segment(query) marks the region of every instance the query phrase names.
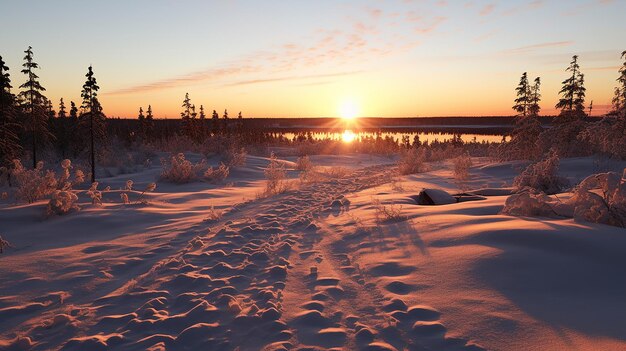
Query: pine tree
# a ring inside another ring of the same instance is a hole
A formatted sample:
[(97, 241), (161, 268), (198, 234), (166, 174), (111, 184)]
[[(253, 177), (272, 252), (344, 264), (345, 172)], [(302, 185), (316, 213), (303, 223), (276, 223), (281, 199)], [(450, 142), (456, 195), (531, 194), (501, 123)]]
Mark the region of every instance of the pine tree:
[(66, 118), (66, 109), (63, 98), (61, 98), (60, 101), (59, 107), (58, 118)]
[(527, 72), (524, 72), (521, 77), (517, 89), (516, 87), (517, 97), (515, 100), (515, 104), (512, 108), (518, 113), (517, 116), (520, 117), (526, 117), (529, 112), (529, 107), (531, 91), (530, 86), (528, 81)]
[(73, 119), (73, 122), (76, 122), (78, 118), (78, 110), (75, 103), (72, 101), (71, 100), (71, 104), (69, 116), (72, 121)]
[(192, 106), (190, 98), (188, 93), (186, 93), (185, 98), (181, 107), (183, 107), (183, 111), (181, 112), (182, 126), (182, 130), (183, 134), (191, 138), (193, 134), (193, 127), (191, 117), (192, 119)]
[(562, 96), (556, 106), (556, 108), (561, 110), (561, 115), (566, 116), (571, 116), (584, 117), (584, 105), (586, 89), (584, 86), (584, 76), (580, 71), (580, 67), (578, 63), (578, 56), (574, 55), (570, 64), (566, 71), (571, 72), (571, 76), (562, 82), (563, 86), (559, 93)]
[(223, 116), (223, 126), (222, 124), (224, 134), (229, 134), (230, 125), (229, 124), (229, 118), (227, 109), (225, 109)]
[(38, 77), (33, 71), (39, 67), (37, 63), (33, 61), (33, 57), (32, 46), (25, 51), (26, 55), (24, 58), (25, 62), (21, 72), (27, 75), (27, 81), (20, 86), (23, 91), (19, 93), (19, 97), (24, 101), (23, 107), (24, 113), (23, 129), (31, 133), (33, 164), (34, 169), (37, 165), (37, 147), (50, 136), (48, 128), (45, 110), (43, 105), (46, 99), (42, 92), (46, 90), (39, 82)]
[(614, 97), (612, 101), (613, 105), (613, 111), (611, 111), (611, 114), (615, 114), (626, 113), (626, 51), (622, 51), (621, 58), (625, 60), (622, 66), (619, 70), (619, 76), (617, 79), (618, 85), (615, 89)]
[(220, 131), (219, 120), (219, 116), (215, 109), (214, 111), (213, 109), (212, 118), (212, 131), (213, 135), (217, 135)]
[(105, 116), (102, 112), (102, 108), (97, 97), (97, 93), (99, 89), (96, 79), (93, 72), (92, 66), (88, 66), (88, 73), (85, 75), (87, 79), (84, 85), (81, 94), (83, 101), (81, 108), (84, 112), (81, 116), (84, 128), (88, 129), (90, 142), (89, 148), (91, 171), (91, 181), (92, 183), (96, 181), (96, 174), (95, 170), (96, 156), (96, 139), (103, 141), (106, 136)]
[(57, 118), (54, 122), (53, 126), (57, 146), (61, 152), (62, 158), (65, 159), (69, 145), (70, 134), (69, 131), (69, 122), (67, 116), (65, 104), (62, 97), (59, 104), (59, 111), (57, 115)]
[(143, 113), (143, 109), (141, 106), (139, 109), (138, 119), (139, 127), (139, 134), (141, 140), (145, 139), (146, 135), (146, 124), (145, 117)]
[(151, 106), (150, 104), (146, 112), (146, 134), (149, 141), (152, 141), (154, 138), (154, 119)]
[(201, 105), (200, 108), (199, 118), (200, 128), (199, 127), (200, 140), (203, 140), (206, 136), (207, 133), (206, 116), (203, 105)]
[(529, 114), (534, 117), (538, 117), (540, 112), (541, 108), (539, 104), (541, 100), (541, 95), (540, 91), (541, 81), (540, 77), (535, 78), (533, 86), (531, 88), (529, 106)]
[(241, 135), (242, 133), (243, 135), (243, 118), (241, 110), (238, 114), (237, 121), (237, 133)]
[(16, 101), (15, 97), (11, 92), (11, 84), (10, 75), (8, 72), (9, 68), (5, 64), (5, 63), (0, 55), (0, 166), (9, 166), (12, 160), (17, 157), (21, 148), (17, 131), (18, 125), (16, 121), (17, 116), (16, 111)]

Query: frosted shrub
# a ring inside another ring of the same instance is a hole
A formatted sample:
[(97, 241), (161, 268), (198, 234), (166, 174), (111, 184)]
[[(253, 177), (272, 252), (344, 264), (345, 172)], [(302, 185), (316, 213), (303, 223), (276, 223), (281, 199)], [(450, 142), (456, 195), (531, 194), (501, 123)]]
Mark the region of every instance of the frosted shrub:
[(228, 166), (227, 166), (223, 163), (221, 163), (217, 168), (209, 167), (204, 173), (204, 179), (212, 183), (219, 183), (225, 180), (228, 176), (230, 171)]
[(85, 182), (85, 175), (83, 171), (79, 169), (78, 168), (75, 172), (74, 179), (74, 185), (79, 185)]
[(98, 190), (97, 189), (97, 188), (99, 184), (98, 182), (93, 182), (91, 186), (86, 193), (91, 199), (93, 205), (102, 205), (102, 192)]
[(472, 165), (472, 160), (468, 153), (465, 154), (458, 157), (453, 160), (454, 168), (454, 174), (455, 180), (459, 188), (464, 191), (467, 190), (467, 182), (470, 178), (470, 169)]
[(614, 172), (593, 175), (588, 177), (579, 184), (574, 191), (574, 196), (569, 200), (569, 204), (572, 205), (575, 218), (592, 222), (612, 225), (622, 227), (626, 227), (626, 178), (626, 168), (623, 177)]
[(139, 203), (148, 204), (148, 201), (144, 198), (146, 193), (153, 192), (156, 188), (156, 183), (152, 182), (153, 183), (149, 183), (144, 190), (143, 190), (138, 199), (136, 202), (137, 205)]
[(424, 149), (420, 148), (413, 148), (405, 151), (402, 151), (400, 160), (398, 162), (399, 173), (402, 175), (406, 175), (424, 172), (427, 170), (426, 161), (426, 157)]
[(287, 188), (285, 183), (286, 173), (284, 165), (279, 162), (275, 154), (273, 152), (270, 157), (270, 162), (268, 166), (264, 172), (266, 178), (266, 182), (265, 195), (272, 195), (284, 192)]
[(397, 222), (406, 220), (408, 218), (402, 214), (402, 206), (393, 204), (389, 205), (383, 205), (379, 199), (375, 199), (372, 201), (375, 209), (375, 218), (377, 223), (393, 222)]
[(130, 203), (129, 198), (127, 194), (128, 193), (120, 193), (120, 196), (122, 203), (126, 205)]
[(134, 182), (131, 180), (127, 180), (125, 184), (125, 189), (123, 190), (128, 191), (132, 191), (132, 189)]
[(550, 197), (543, 193), (537, 192), (530, 188), (528, 188), (524, 191), (510, 196), (505, 200), (505, 205), (501, 212), (503, 214), (514, 216), (533, 216), (552, 217), (556, 215), (556, 213), (553, 208), (553, 201)]
[(306, 156), (299, 157), (296, 162), (296, 170), (304, 172), (310, 171), (313, 167), (313, 165), (308, 155), (304, 155)]
[(521, 174), (514, 178), (513, 182), (513, 186), (520, 190), (528, 187), (547, 194), (554, 194), (559, 192), (564, 188), (568, 186), (568, 182), (565, 178), (558, 176), (559, 158), (556, 152), (552, 149), (545, 159), (539, 162), (529, 165)]
[(594, 150), (613, 157), (626, 160), (626, 111), (617, 116), (606, 116), (600, 121), (591, 124), (581, 133), (580, 138), (590, 144)]
[(245, 165), (247, 157), (247, 152), (243, 147), (238, 150), (233, 148), (232, 148), (227, 151), (224, 157), (225, 164), (229, 167), (239, 167)]
[(223, 211), (214, 209), (214, 206), (211, 206), (208, 211), (207, 214), (207, 216), (204, 221), (213, 222), (220, 220), (223, 216)]
[(335, 179), (342, 178), (348, 175), (350, 172), (347, 168), (339, 166), (335, 166), (324, 169), (324, 174), (329, 177)]
[(161, 161), (163, 168), (160, 178), (173, 183), (187, 183), (192, 182), (198, 179), (198, 174), (206, 168), (206, 163), (204, 160), (199, 163), (195, 164), (185, 159), (183, 152), (172, 156), (168, 160), (162, 159)]
[(49, 216), (59, 215), (63, 215), (68, 213), (72, 211), (78, 211), (80, 208), (76, 203), (78, 199), (77, 195), (71, 191), (67, 190), (55, 190), (52, 194), (49, 202), (47, 206), (46, 213)]
[(3, 239), (1, 235), (0, 238), (0, 254), (3, 253), (6, 248), (8, 248), (12, 247), (9, 242)]
[(49, 195), (57, 189), (57, 185), (58, 183), (54, 172), (47, 170), (44, 175), (43, 168), (43, 162), (38, 162), (37, 167), (32, 170), (26, 170), (19, 160), (14, 160), (14, 167), (12, 171), (12, 175), (18, 187), (15, 194), (17, 200), (31, 203), (41, 199)]

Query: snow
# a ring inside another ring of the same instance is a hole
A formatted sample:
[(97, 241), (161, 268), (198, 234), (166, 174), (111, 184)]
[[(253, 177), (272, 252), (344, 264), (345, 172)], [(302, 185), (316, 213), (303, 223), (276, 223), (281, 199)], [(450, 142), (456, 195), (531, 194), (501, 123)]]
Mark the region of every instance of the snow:
[[(432, 164), (429, 172), (399, 177), (393, 170), (394, 159), (364, 155), (310, 156), (313, 164), (330, 170), (341, 166), (349, 172), (302, 185), (294, 168), (296, 156), (282, 160), (292, 181), (291, 191), (268, 197), (263, 196), (268, 158), (248, 156), (245, 166), (232, 168), (227, 179), (219, 185), (201, 181), (175, 185), (159, 180), (160, 167), (154, 166), (139, 172), (101, 179), (99, 190), (110, 186), (112, 190), (103, 193), (103, 206), (94, 206), (83, 191), (78, 193), (78, 210), (46, 218), (47, 199), (30, 204), (0, 203), (0, 235), (13, 246), (0, 255), (0, 349), (33, 350), (179, 350), (202, 349), (280, 350), (306, 347), (381, 350), (425, 349), (442, 350), (617, 350), (626, 348), (626, 270), (626, 229), (564, 217), (512, 216), (501, 214), (515, 177), (527, 164), (512, 162), (495, 164), (486, 159), (475, 159), (466, 186), (485, 199), (450, 203), (444, 206), (420, 206), (412, 199), (425, 189), (431, 194), (458, 194), (451, 161)], [(559, 173), (575, 185), (591, 174), (624, 170), (624, 162), (601, 161), (591, 158), (561, 159)], [(404, 220), (378, 222), (376, 200), (383, 206), (398, 206)], [(145, 195), (147, 203), (134, 204), (143, 188), (156, 181), (156, 190)], [(128, 194), (131, 205), (120, 202), (121, 192)], [(565, 203), (575, 195), (564, 193), (557, 196)], [(127, 180), (133, 180), (133, 191), (124, 191)], [(187, 155), (192, 162), (198, 162), (198, 155)]]

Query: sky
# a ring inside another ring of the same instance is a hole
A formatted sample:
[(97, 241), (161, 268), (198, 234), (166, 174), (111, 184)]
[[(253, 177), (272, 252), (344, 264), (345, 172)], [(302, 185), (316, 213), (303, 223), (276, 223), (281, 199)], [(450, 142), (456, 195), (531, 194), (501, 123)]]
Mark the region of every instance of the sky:
[(41, 68), (37, 73), (56, 108), (60, 98), (80, 104), (80, 92), (88, 66), (92, 65), (100, 87), (99, 98), (108, 117), (136, 117), (139, 107), (151, 105), (156, 118), (177, 118), (186, 92), (197, 107), (236, 115), (240, 110), (245, 117), (331, 117), (349, 114), (376, 117), (458, 116), (511, 115), (516, 86), (523, 71), (542, 80), (542, 114), (554, 114), (559, 91), (572, 55), (577, 54), (586, 79), (587, 103), (593, 100), (595, 115), (609, 108), (621, 60), (620, 55), (626, 48), (626, 0), (535, 0), (531, 1), (425, 0), (381, 0), (339, 1), (270, 0), (256, 1), (145, 0), (103, 1), (67, 0), (0, 0), (0, 54), (9, 67), (14, 88), (26, 79), (20, 72), (25, 49), (30, 45)]

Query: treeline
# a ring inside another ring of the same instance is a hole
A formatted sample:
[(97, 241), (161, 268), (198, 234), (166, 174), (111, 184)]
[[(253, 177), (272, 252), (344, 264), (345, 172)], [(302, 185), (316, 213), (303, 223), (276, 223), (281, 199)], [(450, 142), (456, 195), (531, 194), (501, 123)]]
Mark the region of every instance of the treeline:
[(539, 119), (541, 95), (540, 89), (541, 81), (539, 77), (535, 78), (533, 84), (529, 82), (528, 74), (524, 72), (516, 89), (517, 95), (512, 108), (517, 114), (510, 142), (501, 145), (500, 158), (505, 160), (524, 159), (538, 159), (548, 153), (555, 153), (561, 157), (584, 156), (596, 153), (626, 159), (626, 50), (620, 56), (625, 61), (618, 71), (617, 85), (612, 102), (612, 109), (603, 119), (593, 119), (589, 117), (593, 111), (593, 101), (586, 105), (586, 96), (585, 77), (579, 63), (579, 57), (575, 55), (566, 69), (568, 76), (562, 83), (562, 87), (559, 92), (560, 98), (555, 107), (561, 112), (554, 120), (553, 126), (547, 129), (543, 128)]

